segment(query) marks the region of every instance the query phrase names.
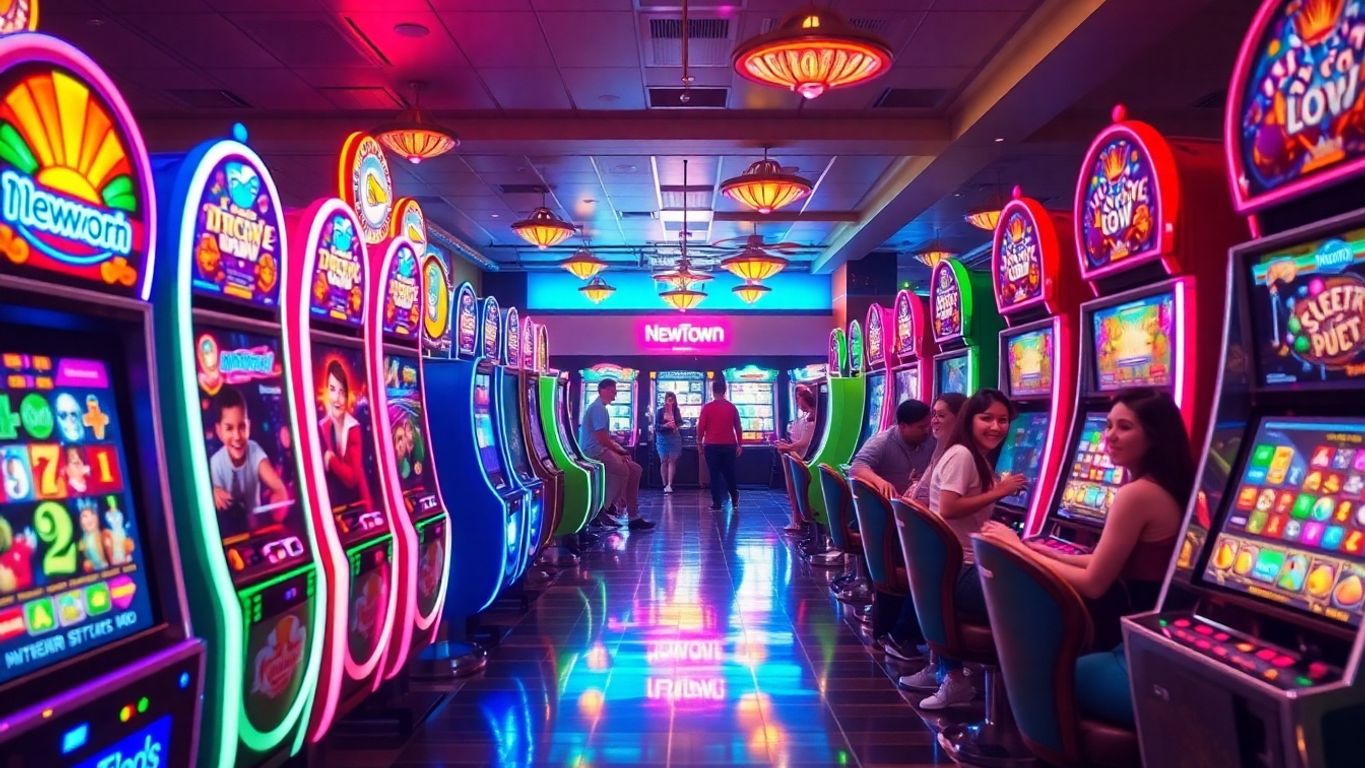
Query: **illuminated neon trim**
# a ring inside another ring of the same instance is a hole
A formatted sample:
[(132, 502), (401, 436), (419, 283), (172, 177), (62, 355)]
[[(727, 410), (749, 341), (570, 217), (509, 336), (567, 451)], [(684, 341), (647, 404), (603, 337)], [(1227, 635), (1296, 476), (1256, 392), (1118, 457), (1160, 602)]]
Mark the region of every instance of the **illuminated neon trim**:
[[(62, 40), (36, 32), (20, 32), (0, 38), (0, 71), (7, 71), (15, 66), (28, 65), (39, 62), (58, 66), (69, 70), (92, 86), (96, 93), (108, 103), (114, 119), (128, 142), (127, 155), (139, 178), (144, 209), (145, 251), (140, 284), (136, 287), (135, 296), (143, 302), (150, 301), (157, 250), (158, 218), (158, 205), (152, 171), (146, 146), (128, 105), (115, 85), (98, 65), (81, 51)], [(36, 0), (33, 6), (34, 15), (29, 23), (36, 24)]]
[[(1178, 168), (1169, 144), (1156, 129), (1144, 122), (1126, 119), (1126, 113), (1121, 105), (1114, 108), (1114, 122), (1095, 137), (1086, 153), (1078, 178), (1073, 208), (1073, 234), (1077, 245), (1076, 254), (1082, 279), (1091, 283), (1110, 275), (1158, 260), (1167, 274), (1179, 272), (1175, 251), (1175, 237), (1181, 214), (1181, 187)], [(1116, 137), (1126, 138), (1146, 154), (1151, 163), (1154, 195), (1158, 205), (1159, 219), (1153, 225), (1161, 228), (1155, 247), (1142, 252), (1129, 254), (1120, 261), (1092, 270), (1088, 266), (1084, 243), (1083, 225), (1089, 177), (1100, 150)]]
[(1173, 398), (1183, 414), (1187, 430), (1193, 431), (1193, 426), (1196, 416), (1194, 412), (1196, 381), (1188, 371), (1187, 359), (1199, 351), (1197, 340), (1187, 336), (1187, 332), (1196, 322), (1196, 307), (1195, 284), (1193, 278), (1183, 277), (1173, 281), (1175, 309), (1174, 319), (1175, 342), (1172, 349), (1173, 365)]
[[(368, 677), (370, 691), (377, 689), (382, 677), (375, 673), (386, 654), (394, 623), (396, 578), (390, 578), (379, 638), (368, 657), (358, 662), (352, 658), (349, 642), (351, 579), (350, 551), (341, 542), (332, 509), (316, 421), (309, 417), (304, 429), (295, 433), (305, 470), (303, 492), (308, 494), (314, 529), (320, 533), (318, 558), (331, 584), (322, 663), (325, 670), (318, 680), (317, 701), (311, 719), (308, 737), (314, 744), (325, 736), (338, 715), (347, 680), (362, 682)], [(316, 256), (324, 229), (336, 215), (347, 217), (359, 235), (360, 224), (351, 208), (340, 199), (327, 198), (290, 217), (287, 227), (295, 243), (303, 242), (302, 257), (289, 262), (297, 267), (284, 274), (284, 288), (294, 301), (281, 301), (282, 329), (286, 338), (285, 355), (292, 363), (291, 405), (296, 415), (311, 413), (317, 385), (313, 367), (311, 293), (317, 267)], [(370, 258), (363, 238), (358, 238), (360, 273), (363, 300), (368, 300), (371, 283)], [(382, 510), (391, 536), (394, 530), (393, 511), (387, 503)], [(373, 380), (372, 361), (369, 348), (365, 349), (367, 385)], [(372, 428), (373, 447), (378, 451), (382, 433)], [(375, 539), (359, 546), (369, 548), (382, 539)], [(360, 317), (366, 317), (368, 306), (362, 304)], [(371, 401), (377, 401), (371, 387)]]
[[(298, 728), (291, 755), (300, 749), (305, 732), (302, 723), (310, 707), (320, 668), (324, 612), (315, 608), (326, 601), (327, 580), (314, 555), (312, 563), (289, 573), (293, 576), (313, 568), (316, 589), (311, 623), (312, 643), (298, 695), (277, 727), (264, 733), (253, 726), (245, 711), (244, 682), (246, 628), (238, 591), (229, 574), (222, 548), (211, 494), (194, 493), (200, 525), (194, 527), (214, 592), (222, 598), (212, 606), (224, 628), (222, 636), (214, 639), (222, 643), (219, 677), (224, 702), (236, 702), (236, 714), (224, 711), (217, 763), (220, 768), (232, 768), (236, 762), (239, 743), (257, 752), (267, 752), (284, 743), (291, 730)], [(197, 378), (194, 369), (193, 308), (191, 298), (191, 268), (195, 260), (186, 255), (178, 259), (174, 290), (174, 331), (177, 366), (173, 379), (179, 382), (184, 423), (192, 429), (187, 444), (192, 482), (197, 490), (211, 487), (205, 441), (193, 437), (204, 429), (202, 412), (189, 406), (199, 402)], [(192, 254), (194, 244), (185, 240), (192, 236), (199, 209), (185, 203), (185, 194), (204, 189), (211, 168), (231, 154), (244, 157), (262, 172), (263, 185), (277, 211), (281, 205), (276, 187), (259, 156), (248, 147), (236, 141), (224, 140), (201, 146), (185, 159), (179, 176), (183, 178), (190, 162), (196, 163), (186, 186), (176, 185), (182, 211), (175, 241), (178, 254)], [(299, 499), (310, 543), (316, 539), (306, 495)], [(287, 233), (280, 231), (281, 272), (288, 267)], [(294, 435), (300, 433), (297, 415), (291, 407), (289, 418)], [(285, 381), (291, 381), (290, 360), (285, 355)], [(243, 590), (239, 595), (254, 594), (254, 590)]]

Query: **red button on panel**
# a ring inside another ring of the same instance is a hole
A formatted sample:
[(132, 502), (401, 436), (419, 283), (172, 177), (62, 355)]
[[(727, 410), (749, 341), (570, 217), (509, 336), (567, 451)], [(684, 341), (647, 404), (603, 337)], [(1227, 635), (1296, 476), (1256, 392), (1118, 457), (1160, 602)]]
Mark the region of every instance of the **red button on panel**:
[(1195, 642), (1196, 647), (1202, 650), (1207, 651), (1211, 649), (1212, 645), (1208, 640), (1200, 639)]
[(1213, 652), (1216, 656), (1223, 657), (1227, 657), (1229, 652), (1226, 647), (1222, 646), (1216, 646), (1213, 648)]
[(1230, 640), (1230, 635), (1226, 632), (1219, 632), (1214, 635), (1214, 639), (1220, 642), (1226, 642)]
[(1213, 628), (1207, 625), (1201, 624), (1195, 627), (1195, 631), (1200, 634), (1206, 636), (1211, 636), (1214, 632)]
[(1175, 627), (1185, 628), (1189, 627), (1191, 623), (1189, 619), (1182, 618), (1174, 621), (1173, 623)]
[(1282, 669), (1293, 665), (1295, 661), (1292, 657), (1282, 654), (1273, 659), (1271, 663), (1276, 667)]
[(1256, 657), (1265, 661), (1271, 661), (1278, 655), (1275, 650), (1268, 648), (1263, 648), (1255, 653)]
[(1318, 680), (1326, 676), (1330, 670), (1327, 664), (1320, 662), (1312, 662), (1308, 665), (1307, 676), (1311, 679)]

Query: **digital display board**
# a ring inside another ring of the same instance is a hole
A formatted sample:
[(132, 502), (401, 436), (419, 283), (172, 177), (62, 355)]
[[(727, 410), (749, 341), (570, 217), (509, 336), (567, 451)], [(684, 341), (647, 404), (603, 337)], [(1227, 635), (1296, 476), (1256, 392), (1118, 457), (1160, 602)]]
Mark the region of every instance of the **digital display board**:
[(1041, 463), (1050, 421), (1050, 413), (1046, 411), (1019, 412), (1012, 421), (996, 464), (997, 471), (1001, 474), (1018, 474), (1028, 479), (1030, 484), (1015, 494), (1000, 499), (1002, 503), (1019, 507), (1027, 507), (1033, 489), (1037, 487)]
[(776, 403), (777, 393), (775, 375), (773, 381), (729, 381), (727, 396), (736, 407), (740, 417), (742, 433), (741, 438), (744, 444), (765, 442), (776, 437), (777, 431)]
[(1103, 392), (1132, 387), (1169, 387), (1172, 383), (1172, 347), (1175, 336), (1175, 297), (1173, 292), (1165, 292), (1097, 310), (1092, 317), (1097, 389)]
[(1106, 449), (1104, 436), (1107, 420), (1107, 411), (1086, 413), (1079, 437), (1074, 447), (1058, 512), (1062, 517), (1103, 525), (1120, 486), (1127, 482), (1127, 471), (1113, 465)]
[(1236, 493), (1230, 496), (1204, 571), (1205, 580), (1255, 597), (1348, 624), (1359, 625), (1365, 598), (1365, 421), (1271, 418), (1259, 424)]
[(1013, 397), (1051, 396), (1053, 388), (1053, 373), (1055, 350), (1054, 330), (1052, 326), (1047, 327), (1008, 338), (1006, 343), (1009, 378), (1009, 395)]
[(315, 341), (311, 344), (314, 369), (315, 420), (329, 501), (342, 544), (348, 546), (387, 527), (379, 499), (382, 493), (374, 445), (372, 404), (368, 391), (365, 362), (361, 350)]
[(129, 486), (139, 470), (130, 464), (120, 414), (119, 366), (116, 361), (90, 354), (97, 346), (68, 334), (36, 335), (28, 328), (4, 327), (0, 358), (0, 600), (0, 685), (148, 628), (155, 623), (142, 532), (147, 530), (147, 510), (140, 509)]

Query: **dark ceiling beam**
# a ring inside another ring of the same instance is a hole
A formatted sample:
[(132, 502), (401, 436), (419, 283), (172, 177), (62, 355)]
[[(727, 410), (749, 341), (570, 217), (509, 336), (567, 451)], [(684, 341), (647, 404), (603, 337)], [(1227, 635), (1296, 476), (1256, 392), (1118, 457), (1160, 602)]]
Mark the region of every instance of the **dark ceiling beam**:
[[(648, 111), (613, 113), (589, 112), (451, 116), (436, 114), (429, 116), (454, 130), (462, 140), (459, 152), (470, 154), (593, 154), (616, 155), (659, 154), (736, 154), (751, 150), (757, 155), (765, 145), (786, 154), (925, 155), (942, 151), (950, 139), (950, 123), (942, 119), (891, 117), (858, 117), (802, 114), (798, 116), (752, 111), (724, 111), (693, 113)], [(383, 115), (334, 113), (325, 117), (279, 113), (248, 117), (224, 113), (221, 117), (153, 115), (138, 121), (152, 151), (180, 151), (214, 135), (225, 135), (232, 123), (242, 119), (250, 134), (250, 143), (257, 151), (296, 154), (317, 154), (320, 139), (338, 146), (350, 131), (371, 128), (383, 122)]]
[[(831, 246), (812, 264), (812, 271), (828, 272), (883, 245), (904, 226), (980, 172), (1006, 148), (1024, 140), (1064, 112), (1071, 104), (1121, 73), (1131, 58), (1184, 24), (1212, 0), (1047, 0), (952, 106), (953, 142), (936, 157), (913, 158), (885, 176), (881, 190), (873, 190), (861, 224), (849, 225), (831, 239)], [(1089, 129), (1092, 135), (1102, 129), (1108, 121), (1098, 121)]]

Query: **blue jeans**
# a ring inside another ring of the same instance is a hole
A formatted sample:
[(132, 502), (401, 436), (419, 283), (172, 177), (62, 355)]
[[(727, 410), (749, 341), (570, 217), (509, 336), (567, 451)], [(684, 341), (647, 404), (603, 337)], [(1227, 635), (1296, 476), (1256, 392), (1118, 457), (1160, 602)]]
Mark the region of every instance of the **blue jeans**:
[[(962, 568), (955, 586), (956, 609), (960, 620), (964, 618), (970, 619), (972, 623), (988, 623), (988, 615), (983, 592), (976, 566), (972, 564)], [(960, 661), (939, 656), (940, 675), (949, 671), (959, 669), (963, 666)]]
[(738, 498), (738, 487), (736, 479), (736, 445), (730, 445), (708, 445), (704, 447), (704, 453), (710, 476), (710, 493), (714, 506), (721, 506), (727, 494), (732, 498)]
[(1131, 685), (1122, 644), (1110, 651), (1088, 654), (1079, 658), (1076, 663), (1075, 689), (1077, 706), (1082, 716), (1131, 729), (1135, 728), (1135, 718), (1132, 704)]

